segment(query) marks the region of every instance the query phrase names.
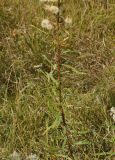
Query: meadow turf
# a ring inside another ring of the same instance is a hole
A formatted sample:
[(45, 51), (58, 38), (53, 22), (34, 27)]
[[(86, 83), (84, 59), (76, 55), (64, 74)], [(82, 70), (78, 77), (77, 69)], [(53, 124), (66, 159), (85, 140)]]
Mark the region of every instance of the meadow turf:
[(72, 17), (73, 22), (71, 27), (66, 29), (66, 32), (62, 31), (68, 35), (67, 39), (62, 48), (61, 54), (62, 60), (61, 72), (62, 80), (62, 92), (63, 100), (62, 104), (64, 109), (67, 126), (67, 129), (63, 125), (58, 106), (57, 76), (57, 72), (55, 69), (55, 55), (56, 51), (55, 40), (52, 32), (41, 29), (41, 21), (46, 16), (41, 5), (38, 0), (0, 0), (0, 160), (9, 160), (9, 155), (16, 151), (20, 154), (23, 160), (32, 153), (37, 155), (39, 160), (71, 160), (68, 149), (68, 144), (66, 134), (66, 129), (68, 131), (72, 149), (75, 160), (114, 160), (115, 152), (115, 123), (110, 114), (110, 108), (115, 106), (115, 50), (114, 46), (115, 30), (115, 5), (114, 0), (108, 0), (107, 5), (105, 0), (90, 0), (86, 1), (80, 0), (65, 0), (62, 8), (64, 16), (68, 15)]

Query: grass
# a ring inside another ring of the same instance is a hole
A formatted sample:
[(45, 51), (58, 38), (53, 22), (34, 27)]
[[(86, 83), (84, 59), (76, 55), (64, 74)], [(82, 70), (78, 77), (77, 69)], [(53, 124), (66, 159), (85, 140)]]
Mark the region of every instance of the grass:
[[(54, 59), (55, 49), (55, 42), (52, 34), (42, 29), (40, 25), (41, 21), (45, 16), (41, 6), (37, 0), (30, 1), (26, 0), (22, 1), (10, 0), (7, 1), (1, 0), (0, 7), (0, 77), (0, 82), (1, 86), (0, 91), (0, 160), (4, 159), (7, 160), (10, 154), (15, 150), (20, 153), (23, 159), (31, 153), (37, 154), (40, 160), (70, 160), (71, 158), (68, 152), (67, 139), (65, 135), (66, 130), (63, 126), (59, 111), (57, 107), (58, 103), (57, 83)], [(68, 38), (62, 49), (62, 86), (63, 106), (66, 118), (67, 125), (72, 146), (73, 153), (76, 160), (109, 160), (114, 159), (115, 151), (115, 140), (114, 136), (115, 128), (114, 123), (110, 115), (110, 108), (115, 105), (115, 69), (114, 36), (115, 30), (114, 10), (115, 6), (114, 1), (109, 0), (107, 7), (104, 1), (90, 1), (86, 3), (79, 0), (67, 0), (63, 7), (64, 11), (63, 15), (70, 15), (73, 19), (73, 26), (66, 31)], [(42, 62), (42, 67), (36, 70), (33, 66), (41, 64)]]

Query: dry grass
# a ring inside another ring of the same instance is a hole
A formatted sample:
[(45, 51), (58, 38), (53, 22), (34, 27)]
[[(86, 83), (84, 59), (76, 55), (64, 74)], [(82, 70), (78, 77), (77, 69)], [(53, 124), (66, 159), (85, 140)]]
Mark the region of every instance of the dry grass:
[[(22, 155), (23, 159), (30, 153), (36, 153), (40, 160), (63, 160), (70, 159), (68, 153), (67, 140), (65, 136), (65, 131), (63, 127), (59, 112), (57, 108), (58, 103), (57, 99), (56, 82), (56, 74), (52, 67), (54, 64), (55, 42), (52, 38), (52, 34), (43, 30), (40, 26), (41, 19), (45, 16), (38, 0), (29, 1), (27, 0), (22, 1), (10, 0), (7, 1), (1, 0), (0, 5), (0, 82), (1, 86), (0, 91), (0, 159), (8, 159), (9, 154), (16, 150)], [(107, 9), (104, 1), (95, 1), (93, 0), (86, 3), (80, 0), (67, 0), (63, 7), (64, 9), (64, 15), (72, 15), (74, 24), (69, 30), (69, 36), (68, 41), (64, 44), (62, 52), (62, 80), (63, 104), (71, 140), (73, 152), (76, 160), (111, 160), (115, 152), (113, 148), (115, 144), (114, 131), (115, 126), (110, 116), (109, 111), (110, 107), (115, 106), (115, 69), (114, 65), (115, 60), (114, 49), (114, 41), (115, 25), (114, 14), (115, 5), (112, 0), (108, 1)], [(42, 68), (39, 70), (35, 70), (34, 65), (38, 65), (42, 63)]]

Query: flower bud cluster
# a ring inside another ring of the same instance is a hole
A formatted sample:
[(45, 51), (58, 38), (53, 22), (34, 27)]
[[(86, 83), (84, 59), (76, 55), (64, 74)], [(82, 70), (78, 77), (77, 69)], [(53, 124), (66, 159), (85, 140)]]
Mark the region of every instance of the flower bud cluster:
[[(42, 2), (44, 6), (44, 10), (54, 15), (59, 15), (57, 14), (61, 11), (60, 10), (55, 4), (54, 6), (55, 2), (58, 2), (58, 0), (40, 0), (40, 2)], [(54, 27), (53, 23), (48, 19), (43, 19), (41, 23), (41, 27), (48, 30), (52, 30)], [(67, 26), (72, 24), (72, 19), (68, 16), (67, 16), (64, 21), (65, 25), (67, 25)], [(52, 3), (49, 3), (50, 2)]]
[[(44, 4), (44, 9), (49, 12), (56, 15), (59, 13), (59, 8), (57, 6), (53, 5)], [(41, 23), (41, 27), (48, 30), (52, 30), (54, 27), (52, 23), (49, 19), (43, 19)], [(41, 0), (39, 1), (43, 3), (48, 2), (56, 2), (59, 0)]]

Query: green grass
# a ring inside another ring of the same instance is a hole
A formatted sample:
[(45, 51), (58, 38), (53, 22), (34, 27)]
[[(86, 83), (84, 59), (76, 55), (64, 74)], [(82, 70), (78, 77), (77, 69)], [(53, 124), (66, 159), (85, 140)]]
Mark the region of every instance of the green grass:
[[(0, 159), (8, 160), (9, 155), (15, 150), (20, 153), (23, 159), (31, 153), (37, 154), (40, 160), (70, 160), (67, 143), (66, 130), (63, 126), (58, 107), (58, 100), (56, 72), (54, 69), (55, 41), (50, 33), (42, 29), (40, 25), (41, 21), (45, 16), (42, 7), (37, 0), (30, 1), (26, 0), (22, 1), (16, 0), (9, 0), (7, 1), (1, 0), (0, 5)], [(72, 148), (75, 160), (109, 160), (114, 159), (115, 149), (115, 128), (114, 123), (110, 115), (110, 108), (115, 105), (115, 54), (114, 50), (115, 18), (115, 6), (114, 1), (110, 0), (108, 2), (108, 8), (106, 9), (104, 1), (88, 1), (90, 2), (85, 4), (80, 0), (67, 0), (63, 7), (65, 11), (63, 14), (72, 16), (73, 20), (73, 26), (67, 31), (69, 34), (68, 39), (62, 49), (62, 86), (63, 106), (68, 126), (69, 136), (71, 140)], [(42, 63), (41, 69), (37, 70), (33, 66), (41, 64)]]

